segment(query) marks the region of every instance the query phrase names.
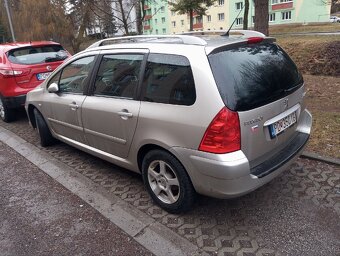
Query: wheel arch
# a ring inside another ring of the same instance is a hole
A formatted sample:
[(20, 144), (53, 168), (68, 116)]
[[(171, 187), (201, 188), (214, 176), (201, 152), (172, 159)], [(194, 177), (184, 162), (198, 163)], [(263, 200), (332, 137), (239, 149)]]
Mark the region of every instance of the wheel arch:
[(29, 121), (34, 129), (35, 127), (36, 129), (37, 124), (36, 126), (36, 122), (34, 114), (34, 109), (37, 109), (37, 111), (41, 112), (35, 107), (35, 106), (31, 104), (29, 104), (27, 109), (27, 113), (28, 115)]

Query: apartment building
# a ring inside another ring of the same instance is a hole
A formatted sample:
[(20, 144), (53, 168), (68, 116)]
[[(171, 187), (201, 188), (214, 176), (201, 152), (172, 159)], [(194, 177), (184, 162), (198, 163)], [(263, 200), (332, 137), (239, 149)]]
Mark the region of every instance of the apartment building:
[[(301, 23), (328, 22), (330, 14), (330, 5), (329, 1), (321, 0), (269, 0), (269, 25), (296, 23)], [(215, 4), (209, 8), (204, 16), (193, 15), (193, 30), (224, 30), (228, 29), (235, 19), (234, 28), (243, 28), (243, 12), (244, 0), (216, 0)], [(189, 31), (189, 27), (190, 19), (189, 15), (180, 15), (172, 11), (166, 2), (163, 7), (169, 11), (164, 10), (164, 19), (168, 26), (165, 30), (167, 34), (172, 34), (181, 33)], [(254, 16), (255, 12), (254, 5), (254, 1), (250, 0), (250, 6), (249, 10), (248, 23), (250, 27), (254, 25)], [(157, 6), (159, 6), (156, 1), (149, 2), (148, 7), (151, 10)], [(150, 18), (150, 24), (154, 22), (155, 19), (159, 20), (159, 17), (155, 15)], [(143, 30), (150, 33), (147, 34), (157, 34), (156, 31), (151, 29), (152, 30)], [(158, 28), (158, 35), (164, 28)], [(164, 23), (161, 24), (165, 27)]]
[(143, 27), (144, 34), (169, 34), (170, 32), (169, 28), (170, 24), (169, 19), (170, 10), (168, 6), (168, 2), (165, 0), (149, 0), (151, 1), (147, 1), (145, 7), (144, 5), (145, 15)]

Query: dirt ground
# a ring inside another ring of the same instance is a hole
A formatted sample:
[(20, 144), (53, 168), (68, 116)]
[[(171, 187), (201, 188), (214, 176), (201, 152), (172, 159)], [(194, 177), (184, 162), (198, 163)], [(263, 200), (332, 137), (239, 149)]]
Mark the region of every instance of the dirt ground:
[(313, 123), (311, 139), (307, 147), (307, 150), (326, 156), (340, 158), (340, 77), (304, 75), (304, 78), (307, 91), (306, 101), (307, 107), (311, 112), (313, 116)]

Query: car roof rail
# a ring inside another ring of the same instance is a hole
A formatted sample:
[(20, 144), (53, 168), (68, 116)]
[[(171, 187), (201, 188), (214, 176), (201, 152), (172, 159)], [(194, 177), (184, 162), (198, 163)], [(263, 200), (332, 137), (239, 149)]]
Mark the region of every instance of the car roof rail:
[[(217, 35), (215, 34), (223, 36), (225, 35), (227, 31), (225, 30), (205, 30), (201, 31), (192, 31), (183, 33), (180, 35)], [(230, 30), (230, 34), (237, 34), (242, 35), (245, 37), (261, 37), (265, 38), (266, 36), (262, 33), (257, 31), (251, 30)]]
[(140, 35), (138, 36), (127, 36), (119, 37), (107, 38), (96, 42), (88, 47), (86, 48), (89, 49), (105, 45), (113, 44), (126, 43), (135, 43), (137, 42), (142, 43), (140, 42), (149, 43), (178, 43), (194, 45), (203, 45), (203, 46), (207, 44), (207, 42), (201, 38), (193, 36), (185, 35)]

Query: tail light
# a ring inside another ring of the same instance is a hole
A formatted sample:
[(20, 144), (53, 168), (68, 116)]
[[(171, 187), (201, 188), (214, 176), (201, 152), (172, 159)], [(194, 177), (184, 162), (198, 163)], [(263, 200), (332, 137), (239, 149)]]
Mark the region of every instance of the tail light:
[(0, 76), (1, 74), (4, 78), (17, 77), (26, 75), (30, 73), (30, 69), (17, 69), (4, 68), (0, 69)]
[(263, 37), (250, 37), (247, 39), (247, 43), (250, 44), (254, 44), (262, 42), (264, 39)]
[(241, 149), (241, 145), (240, 130), (240, 125), (238, 113), (231, 111), (225, 107), (216, 115), (216, 116), (211, 123), (207, 129), (201, 142), (199, 148), (201, 151), (220, 154), (233, 152)]

